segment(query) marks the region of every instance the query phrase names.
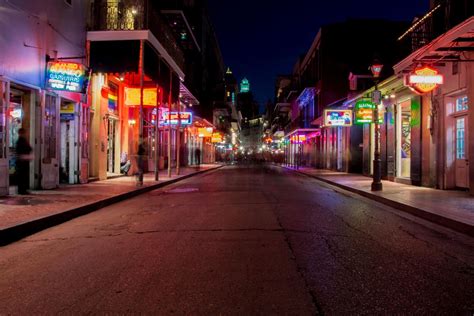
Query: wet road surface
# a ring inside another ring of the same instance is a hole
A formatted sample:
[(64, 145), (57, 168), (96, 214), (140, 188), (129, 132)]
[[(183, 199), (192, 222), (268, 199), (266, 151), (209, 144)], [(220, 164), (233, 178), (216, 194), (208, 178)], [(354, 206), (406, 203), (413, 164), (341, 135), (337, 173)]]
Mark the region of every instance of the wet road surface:
[(40, 233), (0, 249), (0, 314), (79, 313), (228, 314), (392, 314), (468, 314), (474, 312), (474, 239), (412, 217), (393, 209), (300, 175), (275, 167), (231, 166), (167, 187), (115, 205)]

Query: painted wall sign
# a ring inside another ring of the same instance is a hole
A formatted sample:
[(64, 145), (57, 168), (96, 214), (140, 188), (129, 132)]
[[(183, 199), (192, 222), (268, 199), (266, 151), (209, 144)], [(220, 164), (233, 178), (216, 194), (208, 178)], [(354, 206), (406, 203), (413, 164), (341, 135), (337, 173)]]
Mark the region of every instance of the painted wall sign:
[[(162, 111), (161, 114), (160, 125), (170, 125), (170, 121), (172, 125), (178, 125), (178, 112), (171, 112), (171, 116), (168, 111)], [(181, 121), (180, 125), (184, 126), (192, 124), (193, 120), (192, 112), (180, 112), (179, 117)]]
[(325, 110), (324, 113), (324, 125), (329, 127), (336, 126), (352, 126), (352, 110)]
[(424, 94), (430, 92), (435, 89), (439, 85), (444, 83), (444, 78), (437, 69), (427, 66), (424, 66), (417, 68), (410, 74), (405, 77), (405, 85), (409, 87), (417, 93), (420, 94)]
[[(132, 107), (140, 105), (140, 88), (125, 87), (124, 91), (125, 93), (125, 98), (124, 102), (126, 106), (130, 106)], [(157, 98), (158, 93), (157, 88), (143, 88), (143, 106), (156, 106), (158, 101), (158, 96)]]
[(88, 80), (86, 67), (84, 65), (77, 63), (55, 61), (47, 63), (46, 78), (46, 89), (50, 89), (54, 90), (65, 91), (80, 93), (86, 93)]

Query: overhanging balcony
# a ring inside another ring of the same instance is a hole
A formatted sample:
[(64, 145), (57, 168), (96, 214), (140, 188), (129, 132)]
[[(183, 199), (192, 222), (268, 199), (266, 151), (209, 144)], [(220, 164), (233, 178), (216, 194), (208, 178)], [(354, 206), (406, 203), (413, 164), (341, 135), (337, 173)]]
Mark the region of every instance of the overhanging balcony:
[(92, 3), (91, 10), (91, 14), (90, 27), (88, 35), (88, 39), (92, 41), (140, 40), (144, 39), (150, 42), (168, 63), (177, 72), (180, 77), (184, 78), (183, 72), (185, 61), (184, 55), (179, 44), (176, 40), (172, 31), (166, 23), (161, 14), (159, 9), (152, 0), (111, 0), (107, 1), (101, 0), (97, 0)]

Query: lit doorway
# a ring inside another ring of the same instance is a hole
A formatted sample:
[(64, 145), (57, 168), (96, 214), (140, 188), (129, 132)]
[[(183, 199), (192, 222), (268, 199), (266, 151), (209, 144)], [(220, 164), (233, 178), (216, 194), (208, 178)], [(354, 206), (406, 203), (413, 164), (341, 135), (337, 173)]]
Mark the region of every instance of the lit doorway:
[(411, 99), (409, 99), (397, 105), (396, 124), (396, 142), (397, 172), (397, 177), (407, 179), (411, 178), (411, 116)]
[(78, 122), (78, 116), (76, 115), (77, 107), (76, 103), (61, 99), (60, 110), (60, 162), (59, 175), (60, 183), (73, 184), (78, 183), (79, 166), (78, 143), (79, 145)]
[(109, 118), (107, 122), (108, 122), (107, 129), (107, 173), (110, 175), (118, 174), (120, 172), (117, 172), (116, 167), (116, 138), (118, 123), (117, 125), (118, 120), (111, 118)]

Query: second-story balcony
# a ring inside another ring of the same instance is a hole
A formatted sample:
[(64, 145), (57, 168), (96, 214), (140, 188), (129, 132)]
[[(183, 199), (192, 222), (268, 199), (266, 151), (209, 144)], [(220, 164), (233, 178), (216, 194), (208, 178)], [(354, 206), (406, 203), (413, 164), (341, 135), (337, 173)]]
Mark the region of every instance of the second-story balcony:
[(166, 22), (155, 2), (151, 0), (97, 0), (92, 2), (91, 7), (91, 16), (89, 28), (90, 31), (142, 31), (146, 30), (150, 31), (163, 47), (170, 56), (181, 69), (184, 69), (185, 58), (178, 41), (173, 32)]

